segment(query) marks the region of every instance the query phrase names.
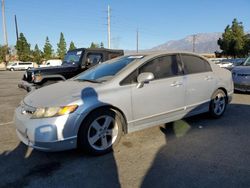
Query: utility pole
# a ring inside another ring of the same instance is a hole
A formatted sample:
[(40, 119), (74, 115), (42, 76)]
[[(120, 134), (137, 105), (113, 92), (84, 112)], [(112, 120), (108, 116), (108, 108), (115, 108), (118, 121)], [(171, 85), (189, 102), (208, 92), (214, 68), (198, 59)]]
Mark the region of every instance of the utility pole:
[(196, 35), (193, 35), (193, 52), (195, 52), (195, 45), (196, 39)]
[(4, 41), (4, 46), (5, 44), (7, 48), (8, 47), (7, 32), (6, 27), (5, 12), (4, 0), (2, 0), (2, 17), (3, 27)]
[(137, 28), (136, 37), (136, 50), (138, 54), (139, 48), (139, 33)]
[(107, 19), (109, 20), (107, 20), (108, 24), (107, 22), (108, 26), (108, 48), (110, 49), (111, 48), (111, 44), (110, 39), (111, 41), (111, 36), (110, 23), (110, 7), (108, 4), (108, 15)]
[(18, 34), (18, 28), (16, 14), (15, 16), (15, 23), (16, 33), (16, 37), (18, 41), (19, 32)]

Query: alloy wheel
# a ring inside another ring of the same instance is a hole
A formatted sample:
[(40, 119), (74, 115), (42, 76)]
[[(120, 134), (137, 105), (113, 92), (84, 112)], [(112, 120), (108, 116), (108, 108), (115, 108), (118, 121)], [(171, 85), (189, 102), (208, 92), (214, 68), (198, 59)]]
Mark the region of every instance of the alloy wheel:
[(104, 150), (108, 148), (116, 141), (118, 135), (119, 129), (118, 131), (118, 126), (114, 118), (110, 116), (106, 115), (104, 115), (102, 116), (97, 118), (93, 121), (89, 127), (87, 136), (89, 144), (95, 149), (98, 150)]
[(213, 106), (214, 106), (213, 110), (216, 115), (221, 115), (224, 111), (226, 104), (226, 102), (225, 97), (223, 93), (217, 93), (217, 94), (213, 100)]

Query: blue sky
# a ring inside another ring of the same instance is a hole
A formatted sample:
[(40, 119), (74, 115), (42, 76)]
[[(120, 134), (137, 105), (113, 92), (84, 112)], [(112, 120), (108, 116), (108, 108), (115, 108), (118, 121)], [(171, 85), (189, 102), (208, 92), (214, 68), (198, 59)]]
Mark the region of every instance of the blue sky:
[[(14, 45), (16, 41), (14, 21), (14, 16), (16, 13), (18, 21), (19, 32), (23, 32), (28, 41), (33, 48), (36, 43), (42, 50), (46, 36), (48, 36), (55, 51), (59, 40), (60, 32), (63, 32), (68, 45), (73, 40), (77, 47), (88, 47), (92, 41), (98, 43), (103, 42), (107, 47), (107, 6), (110, 5), (111, 9), (111, 46), (114, 48), (131, 49), (132, 50), (136, 48), (136, 30), (138, 27), (139, 33), (139, 49), (147, 49), (163, 43), (170, 40), (180, 39), (191, 34), (213, 32), (223, 32), (226, 25), (231, 24), (234, 17), (243, 23), (246, 31), (250, 31), (250, 15), (249, 11), (250, 5), (250, 0), (181, 0), (168, 1), (160, 0), (149, 1), (143, 0), (128, 0), (124, 1), (112, 0), (5, 0), (8, 41), (10, 45)], [(1, 27), (0, 34), (0, 44), (3, 44), (3, 33)]]

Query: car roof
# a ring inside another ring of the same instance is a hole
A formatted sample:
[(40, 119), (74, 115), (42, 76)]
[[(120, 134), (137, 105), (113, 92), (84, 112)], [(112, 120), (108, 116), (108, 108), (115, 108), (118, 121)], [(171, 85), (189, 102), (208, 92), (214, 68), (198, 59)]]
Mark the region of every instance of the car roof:
[(208, 59), (203, 56), (199, 54), (191, 52), (183, 51), (148, 51), (150, 52), (135, 53), (137, 52), (133, 53), (125, 54), (125, 56), (146, 56), (151, 57), (163, 55), (178, 54), (185, 54), (192, 55), (200, 57), (204, 59)]

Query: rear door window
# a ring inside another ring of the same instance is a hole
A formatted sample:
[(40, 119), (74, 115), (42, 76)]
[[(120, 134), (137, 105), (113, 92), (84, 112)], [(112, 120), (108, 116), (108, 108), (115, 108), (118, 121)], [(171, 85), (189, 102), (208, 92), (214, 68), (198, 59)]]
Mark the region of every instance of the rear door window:
[(179, 63), (180, 61), (179, 56), (175, 55), (167, 55), (165, 56), (159, 57), (149, 62), (143, 66), (139, 69), (139, 73), (148, 72), (150, 72), (154, 74), (155, 79), (161, 79), (170, 77), (177, 76), (182, 74), (181, 67)]
[(188, 74), (193, 74), (197, 73), (208, 72), (212, 71), (210, 64), (205, 60), (197, 56), (185, 54), (183, 54), (181, 55), (184, 66), (185, 73)]

